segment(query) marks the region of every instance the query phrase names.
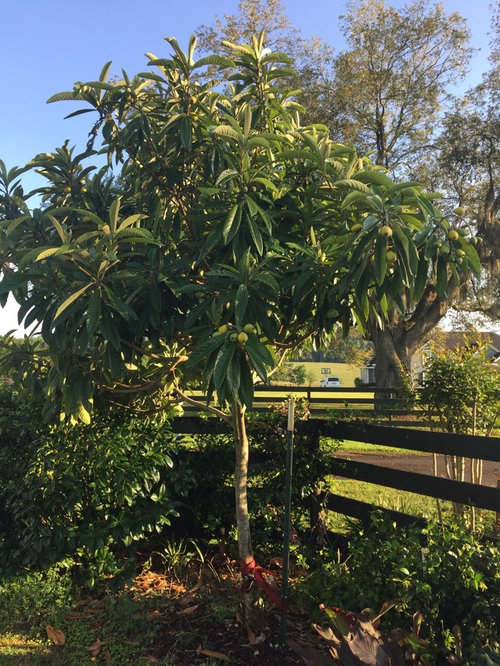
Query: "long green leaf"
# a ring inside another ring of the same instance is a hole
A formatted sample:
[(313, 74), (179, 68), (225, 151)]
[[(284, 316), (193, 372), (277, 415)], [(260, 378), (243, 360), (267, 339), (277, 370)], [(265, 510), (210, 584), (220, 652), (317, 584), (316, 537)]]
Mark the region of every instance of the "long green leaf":
[(464, 238), (460, 238), (460, 244), (465, 253), (467, 258), (468, 264), (470, 268), (476, 276), (479, 276), (481, 272), (481, 265), (479, 257), (474, 247)]
[(225, 244), (229, 243), (234, 236), (238, 230), (240, 224), (241, 218), (241, 210), (238, 204), (234, 204), (230, 210), (226, 218), (222, 232), (223, 240)]
[(89, 283), (69, 296), (69, 297), (65, 299), (61, 305), (57, 309), (54, 318), (53, 323), (57, 322), (56, 321), (64, 311), (82, 295), (92, 286), (92, 283)]
[(263, 251), (263, 239), (257, 224), (255, 220), (251, 217), (247, 218), (250, 233), (256, 249), (259, 255), (262, 255)]
[(240, 376), (239, 397), (242, 403), (248, 408), (252, 408), (254, 389), (252, 375), (245, 356), (241, 356), (240, 367)]
[(117, 197), (112, 203), (109, 209), (109, 221), (110, 235), (112, 236), (115, 234), (117, 227), (119, 213), (121, 202), (121, 197)]
[(236, 349), (236, 343), (230, 341), (226, 339), (224, 344), (219, 351), (217, 355), (213, 374), (215, 387), (218, 392), (222, 385), (226, 380), (226, 378), (228, 367), (232, 360)]
[(235, 325), (240, 326), (244, 320), (244, 318), (248, 302), (248, 292), (247, 288), (245, 284), (240, 284), (236, 293), (235, 302)]

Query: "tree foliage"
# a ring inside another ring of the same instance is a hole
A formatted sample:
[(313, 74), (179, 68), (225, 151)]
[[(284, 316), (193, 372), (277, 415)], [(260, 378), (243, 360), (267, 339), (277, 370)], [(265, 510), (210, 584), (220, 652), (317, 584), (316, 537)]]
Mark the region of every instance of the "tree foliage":
[[(380, 0), (351, 1), (341, 24), (348, 47), (337, 56), (321, 57), (318, 42), (311, 52), (314, 60), (324, 62), (321, 70), (307, 64), (295, 47), (303, 50), (304, 40), (289, 21), (281, 4), (267, 0), (247, 0), (238, 4), (239, 14), (218, 19), (212, 28), (203, 27), (202, 34), (211, 36), (206, 43), (223, 50), (222, 40), (229, 36), (233, 40), (249, 31), (252, 25), (266, 26), (295, 59), (298, 72), (296, 99), (305, 105), (305, 119), (326, 124), (334, 136), (372, 153), (372, 160), (388, 167), (400, 178), (405, 174), (417, 174), (416, 180), (422, 178), (447, 195), (450, 185), (445, 179), (438, 179), (436, 142), (442, 108), (449, 96), (448, 87), (463, 77), (472, 51), (468, 46), (469, 34), (464, 19), (456, 13), (447, 14), (441, 5), (430, 5), (426, 0), (418, 0), (401, 8), (395, 8)], [(378, 315), (369, 317), (363, 332), (376, 346), (376, 379), (378, 386), (400, 385), (409, 373), (411, 356), (426, 340), (435, 326), (458, 299), (463, 297), (470, 275), (462, 275), (461, 284), (449, 289), (447, 298), (435, 289), (435, 276), (428, 273), (429, 288), (418, 299), (408, 298), (404, 307), (383, 312), (384, 326), (380, 325), (381, 311), (375, 304), (372, 309)], [(455, 226), (464, 226), (464, 218), (452, 212), (460, 203), (448, 205), (445, 199), (444, 211)], [(446, 237), (438, 241), (447, 249)], [(485, 252), (491, 243), (485, 242), (482, 247)], [(470, 224), (470, 232), (475, 233), (474, 226)]]
[(411, 166), (420, 150), (425, 148), (433, 134), (448, 85), (464, 76), (471, 52), (468, 46), (469, 35), (465, 21), (458, 13), (447, 14), (441, 4), (431, 6), (427, 0), (417, 0), (398, 9), (386, 4), (384, 0), (351, 0), (341, 24), (348, 46), (334, 61), (335, 74), (332, 90), (332, 126), (338, 128), (344, 138), (353, 141), (364, 150), (375, 150), (375, 162), (394, 169), (401, 165)]
[[(61, 408), (61, 416), (89, 423), (94, 401), (103, 400), (148, 414), (180, 401), (193, 402), (186, 389), (199, 382), (216, 401), (207, 407), (232, 424), (237, 445), (236, 486), (241, 559), (252, 558), (246, 497), (248, 450), (244, 413), (252, 403), (254, 381), (264, 381), (283, 353), (309, 338), (318, 339), (340, 321), (346, 331), (354, 318), (363, 331), (375, 320), (382, 329), (394, 312), (407, 313), (425, 295), (445, 299), (471, 272), (479, 272), (479, 260), (474, 247), (454, 230), (417, 183), (395, 183), (384, 170), (349, 147), (332, 140), (325, 125), (301, 126), (296, 101), (276, 83), (289, 74), (287, 57), (266, 48), (263, 33), (247, 45), (227, 44), (232, 56), (212, 55), (196, 59), (194, 38), (185, 54), (174, 39), (169, 37), (171, 56), (161, 59), (149, 53), (150, 71), (109, 83), (107, 63), (97, 81), (76, 83), (72, 90), (53, 95), (49, 101), (77, 101), (85, 105), (69, 115), (93, 113), (87, 149), (79, 154), (67, 144), (51, 153), (38, 154), (28, 166), (44, 176), (47, 183), (33, 193), (42, 198), (42, 205), (30, 209), (27, 196), (9, 192), (2, 227), (0, 298), (12, 293), (20, 305), (19, 318), (26, 326), (38, 322), (46, 350), (36, 369), (47, 399)], [(97, 150), (108, 159), (100, 170), (91, 164)], [(220, 80), (206, 80), (208, 66), (217, 66)], [(3, 174), (5, 192), (13, 171)], [(30, 366), (20, 366), (20, 374), (30, 375)], [(228, 71), (225, 90), (218, 84)]]
[(496, 424), (500, 415), (500, 374), (497, 366), (485, 355), (488, 344), (484, 341), (471, 343), (466, 341), (464, 345), (458, 346), (452, 350), (441, 350), (436, 348), (426, 366), (423, 391), (421, 395), (422, 401), (438, 414), (442, 428), (449, 432), (463, 434), (477, 434), (490, 435)]

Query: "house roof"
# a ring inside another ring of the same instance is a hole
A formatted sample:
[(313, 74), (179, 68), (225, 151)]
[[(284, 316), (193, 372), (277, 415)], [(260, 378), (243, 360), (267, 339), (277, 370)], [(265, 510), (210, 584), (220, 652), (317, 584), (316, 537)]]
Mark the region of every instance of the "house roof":
[(453, 349), (459, 346), (470, 345), (476, 343), (488, 341), (490, 345), (490, 349), (486, 356), (494, 355), (500, 353), (500, 335), (492, 331), (487, 331), (485, 332), (475, 332), (471, 333), (467, 332), (443, 332), (443, 346), (447, 349)]

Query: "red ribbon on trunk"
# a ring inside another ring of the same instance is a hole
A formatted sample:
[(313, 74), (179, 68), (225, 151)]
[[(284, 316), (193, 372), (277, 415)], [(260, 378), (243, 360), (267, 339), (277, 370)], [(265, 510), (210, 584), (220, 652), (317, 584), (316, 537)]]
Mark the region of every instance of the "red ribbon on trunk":
[[(273, 602), (277, 607), (286, 612), (289, 610), (289, 607), (284, 605), (276, 590), (265, 580), (264, 575), (272, 575), (272, 572), (259, 565), (252, 559), (250, 562), (246, 563), (240, 560), (240, 564), (242, 576), (249, 575), (253, 576), (258, 585), (260, 586), (263, 591)], [(242, 593), (244, 589), (244, 583), (242, 586)]]

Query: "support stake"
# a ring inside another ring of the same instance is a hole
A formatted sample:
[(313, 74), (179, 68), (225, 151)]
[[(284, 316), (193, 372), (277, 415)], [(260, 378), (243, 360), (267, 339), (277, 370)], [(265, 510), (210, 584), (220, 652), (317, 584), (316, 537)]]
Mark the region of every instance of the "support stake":
[[(282, 585), (282, 602), (284, 606), (288, 606), (288, 587), (289, 565), (290, 543), (291, 513), (291, 498), (292, 484), (293, 462), (293, 446), (294, 424), (294, 399), (289, 397), (288, 404), (287, 437), (286, 459), (285, 472), (285, 496), (284, 529), (283, 556)], [(280, 641), (282, 648), (286, 641), (286, 612), (282, 610), (281, 617), (281, 632)]]

